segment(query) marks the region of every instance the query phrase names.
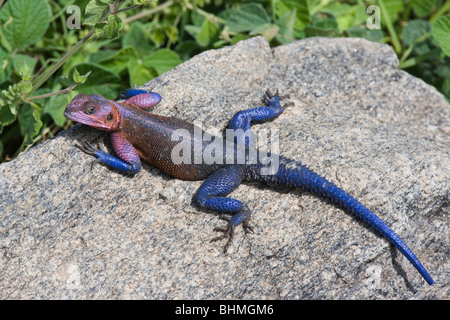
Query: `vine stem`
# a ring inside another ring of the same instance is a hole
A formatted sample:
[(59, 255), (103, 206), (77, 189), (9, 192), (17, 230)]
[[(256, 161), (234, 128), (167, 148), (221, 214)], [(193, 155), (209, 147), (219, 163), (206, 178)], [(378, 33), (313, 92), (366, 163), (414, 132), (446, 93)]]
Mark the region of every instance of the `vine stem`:
[(61, 67), (61, 65), (65, 63), (80, 47), (84, 45), (94, 33), (95, 32), (95, 28), (91, 30), (74, 46), (54, 65), (43, 75), (33, 84), (31, 91), (27, 94), (25, 98), (27, 98), (30, 94), (36, 90)]
[(391, 41), (393, 46), (396, 53), (400, 54), (402, 47), (394, 27), (390, 18), (388, 14), (383, 0), (378, 0), (378, 3), (380, 7), (382, 16), (385, 21), (385, 24), (388, 31), (391, 37)]
[(151, 14), (161, 11), (166, 8), (172, 6), (170, 5), (174, 4), (174, 1), (170, 0), (172, 1), (168, 1), (152, 9), (144, 10), (138, 13), (125, 19), (124, 18), (124, 23), (129, 23), (133, 21), (137, 20)]
[(50, 97), (56, 95), (70, 92), (75, 88), (77, 84), (73, 84), (67, 88), (58, 91), (45, 94), (37, 96), (30, 97), (26, 100), (29, 101), (30, 101), (38, 99)]

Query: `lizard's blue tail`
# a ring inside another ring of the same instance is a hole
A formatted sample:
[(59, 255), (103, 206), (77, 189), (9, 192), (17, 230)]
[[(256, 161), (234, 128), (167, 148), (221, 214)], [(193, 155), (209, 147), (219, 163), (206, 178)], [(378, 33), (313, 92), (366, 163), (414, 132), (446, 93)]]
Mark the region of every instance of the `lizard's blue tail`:
[[(397, 234), (384, 223), (381, 219), (350, 195), (335, 185), (306, 167), (296, 162), (288, 161), (284, 157), (280, 161), (280, 165), (278, 171), (273, 175), (262, 175), (249, 173), (249, 178), (271, 183), (290, 186), (307, 190), (319, 195), (334, 202), (362, 219), (378, 231), (397, 247), (407, 258), (430, 285), (434, 283), (430, 275), (412, 251)], [(290, 168), (292, 164), (296, 168)]]

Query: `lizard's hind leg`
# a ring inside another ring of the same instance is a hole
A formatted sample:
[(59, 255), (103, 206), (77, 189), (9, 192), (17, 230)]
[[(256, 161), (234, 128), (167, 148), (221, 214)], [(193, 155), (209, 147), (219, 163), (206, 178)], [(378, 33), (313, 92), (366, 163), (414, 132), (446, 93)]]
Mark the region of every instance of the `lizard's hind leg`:
[(222, 235), (211, 240), (213, 241), (221, 240), (225, 238), (229, 239), (224, 248), (224, 252), (226, 252), (233, 238), (235, 227), (241, 223), (246, 231), (253, 231), (249, 225), (250, 215), (250, 211), (246, 205), (240, 201), (226, 196), (238, 187), (242, 181), (244, 173), (243, 168), (238, 165), (228, 165), (218, 170), (205, 179), (197, 192), (196, 199), (201, 207), (217, 211), (222, 214), (229, 215), (233, 215), (229, 218), (223, 215), (220, 217), (228, 221), (228, 226), (225, 228), (215, 228), (214, 231), (219, 231), (225, 233)]
[[(280, 100), (290, 97), (288, 96), (279, 96), (277, 91), (273, 96), (268, 89), (263, 98), (263, 104), (265, 105), (237, 112), (231, 120), (228, 128), (235, 130), (234, 141), (236, 144), (243, 145), (247, 147), (252, 147), (254, 142), (251, 133), (251, 123), (260, 123), (273, 120), (281, 114), (286, 106), (293, 103), (291, 102), (282, 106), (280, 104)], [(237, 129), (242, 129), (244, 134), (238, 134)]]

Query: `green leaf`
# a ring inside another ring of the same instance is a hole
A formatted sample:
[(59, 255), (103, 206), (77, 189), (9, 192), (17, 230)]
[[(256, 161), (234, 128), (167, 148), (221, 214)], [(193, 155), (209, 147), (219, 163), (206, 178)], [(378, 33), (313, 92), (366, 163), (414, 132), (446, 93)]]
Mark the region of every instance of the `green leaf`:
[(261, 35), (269, 42), (276, 36), (279, 30), (278, 26), (274, 24), (264, 24), (259, 26), (252, 30), (249, 34), (252, 35)]
[(30, 67), (29, 67), (25, 61), (24, 62), (21, 66), (19, 71), (19, 75), (21, 76), (23, 80), (27, 81), (31, 80), (32, 76)]
[(333, 37), (335, 37), (339, 36), (338, 24), (337, 23), (335, 19), (331, 18), (323, 18), (325, 19), (320, 19), (314, 22), (314, 24), (309, 26), (305, 27), (305, 32), (307, 37), (320, 36)]
[[(98, 64), (102, 61), (104, 61), (108, 59), (117, 53), (118, 50), (111, 49), (109, 50), (101, 50), (97, 52), (90, 55), (88, 61), (89, 63)], [(77, 61), (73, 64), (75, 65), (79, 63), (86, 62), (86, 59), (79, 59), (79, 55), (74, 55), (71, 60), (75, 60)], [(71, 66), (70, 70), (73, 66)]]
[(88, 77), (91, 72), (90, 71), (87, 73), (83, 75), (80, 75), (80, 74), (76, 68), (75, 69), (72, 76), (74, 82), (78, 84), (82, 84), (85, 83)]
[(171, 43), (178, 41), (179, 31), (175, 26), (166, 24), (165, 26), (164, 24), (164, 31), (168, 41)]
[(270, 23), (270, 18), (262, 5), (258, 3), (248, 3), (236, 8), (229, 9), (222, 12), (221, 17), (224, 17), (226, 21), (226, 24), (229, 28), (231, 32), (237, 32), (235, 33), (250, 31), (262, 24)]
[(437, 74), (443, 78), (449, 80), (450, 80), (450, 64), (446, 65), (444, 65), (440, 67), (440, 68), (436, 70), (436, 74)]
[(126, 47), (116, 52), (114, 55), (113, 55), (104, 60), (102, 60), (98, 63), (103, 66), (117, 74), (118, 74), (127, 69), (129, 61), (134, 61), (137, 59), (137, 55), (133, 47)]
[(218, 32), (219, 31), (218, 26), (213, 23), (208, 19), (205, 19), (198, 33), (195, 38), (197, 42), (200, 46), (205, 47), (207, 46), (217, 38)]
[(46, 0), (41, 0), (37, 1), (33, 0), (11, 0), (6, 2), (0, 12), (0, 19), (2, 27), (2, 31), (5, 38), (14, 49), (22, 50), (40, 39), (45, 33), (49, 25), (51, 18), (51, 13), (50, 8)]
[(379, 42), (381, 43), (383, 38), (383, 34), (382, 30), (375, 29), (371, 30), (358, 26), (345, 30), (345, 34), (349, 37), (354, 37), (363, 38), (373, 42)]
[(450, 14), (449, 14), (439, 18), (435, 23), (433, 23), (432, 29), (432, 33), (433, 37), (439, 44), (443, 52), (448, 56), (450, 56)]
[(0, 106), (0, 125), (2, 126), (6, 126), (12, 124), (16, 119), (16, 115), (12, 113), (10, 107), (6, 105), (4, 106)]
[[(32, 88), (32, 85), (31, 80), (27, 80), (25, 76), (24, 79), (20, 81), (17, 85), (18, 92), (20, 92), (20, 95), (26, 94), (30, 92)], [(25, 65), (20, 69), (22, 70), (26, 69), (25, 66), (27, 65)]]
[(64, 111), (66, 107), (67, 103), (67, 97), (66, 95), (58, 94), (60, 95), (55, 95), (50, 97), (45, 105), (43, 112), (50, 115), (56, 125), (60, 126), (64, 125), (66, 119), (64, 115)]
[(203, 23), (206, 18), (204, 15), (200, 14), (197, 10), (192, 10), (190, 14), (192, 24), (198, 27), (201, 27)]
[(277, 35), (276, 36), (277, 41), (281, 43), (282, 44), (288, 43), (294, 40), (294, 28), (296, 16), (296, 10), (294, 7), (294, 9), (286, 13), (282, 16), (276, 21), (276, 25), (279, 27), (279, 31)]
[(109, 11), (109, 5), (104, 3), (100, 0), (92, 0), (86, 5), (85, 12), (85, 19), (83, 24), (93, 26), (97, 24)]
[(36, 60), (36, 59), (31, 57), (27, 55), (21, 54), (17, 54), (13, 59), (13, 64), (14, 70), (18, 75), (20, 72), (20, 71), (24, 64), (26, 64), (30, 70), (30, 71), (34, 70), (37, 61)]
[[(356, 6), (352, 6), (346, 3), (335, 2), (319, 11), (324, 12), (329, 14), (335, 17), (340, 30), (344, 30), (349, 28), (353, 25), (354, 19), (355, 21), (354, 12), (357, 8)], [(366, 18), (367, 20), (367, 15)]]
[(169, 49), (161, 49), (147, 57), (143, 59), (143, 66), (146, 68), (153, 68), (157, 71), (158, 75), (170, 70), (182, 62), (177, 53)]
[(41, 120), (41, 115), (43, 111), (43, 107), (40, 105), (36, 103), (32, 103), (33, 110), (32, 115), (34, 122), (33, 131), (31, 131), (31, 138), (33, 138), (38, 135), (39, 132), (43, 125), (43, 123)]
[(143, 57), (153, 50), (154, 50), (155, 46), (151, 42), (151, 40), (147, 30), (148, 26), (144, 26), (141, 22), (136, 21), (130, 25), (130, 29), (124, 33), (121, 41), (122, 43), (122, 48), (129, 47), (133, 47), (138, 57)]
[(425, 17), (429, 15), (434, 6), (435, 2), (435, 0), (411, 0), (412, 7), (415, 14), (419, 17)]
[(121, 31), (123, 27), (123, 23), (122, 21), (119, 17), (114, 15), (110, 15), (107, 20), (107, 21), (95, 24), (95, 33), (98, 38), (114, 39), (118, 37), (120, 34), (120, 29)]
[(295, 29), (302, 30), (309, 24), (310, 20), (310, 15), (308, 7), (308, 0), (284, 0), (276, 2), (275, 13), (277, 17), (282, 17), (287, 13), (295, 9), (296, 10)]
[[(403, 0), (384, 0), (383, 2), (386, 9), (386, 12), (389, 17), (391, 22), (394, 23), (397, 19), (399, 13), (403, 10), (404, 6)], [(382, 18), (380, 23), (384, 24), (384, 22)]]
[(431, 24), (427, 21), (423, 20), (410, 20), (407, 24), (403, 29), (402, 33), (403, 43), (406, 48), (407, 48), (415, 44), (415, 42), (425, 35), (430, 32), (431, 28)]
[(357, 26), (363, 25), (361, 24), (367, 25), (367, 21), (368, 17), (372, 15), (374, 13), (372, 12), (368, 14), (367, 11), (368, 5), (367, 7), (363, 1), (358, 1), (358, 3), (354, 9), (354, 19), (352, 23), (352, 27)]
[(43, 124), (41, 120), (41, 114), (43, 110), (42, 106), (37, 103), (30, 104), (26, 103), (21, 108), (20, 112), (18, 116), (18, 120), (22, 136), (27, 137), (25, 143), (30, 143), (35, 136), (37, 136)]
[[(196, 42), (202, 47), (207, 47), (212, 43), (217, 40), (219, 32), (219, 28), (218, 24), (209, 19), (204, 16), (194, 12), (191, 14), (194, 25), (185, 25), (185, 29), (191, 36), (195, 38)], [(217, 20), (217, 17), (211, 15), (212, 18)]]
[(142, 61), (138, 60), (134, 60), (136, 61), (129, 61), (128, 66), (128, 71), (130, 79), (130, 85), (128, 86), (132, 87), (136, 84), (138, 86), (145, 84), (145, 83), (154, 78), (158, 76), (158, 72), (152, 67), (146, 68), (142, 65)]
[(152, 31), (150, 35), (150, 36), (152, 40), (155, 44), (157, 47), (162, 46), (166, 39), (165, 36), (164, 31), (161, 25), (157, 25)]
[(197, 26), (193, 25), (185, 25), (185, 29), (192, 37), (196, 38), (197, 36), (200, 32), (201, 28)]
[[(108, 99), (112, 99), (116, 97), (119, 92), (119, 87), (122, 82), (121, 78), (115, 73), (110, 70), (99, 65), (87, 63), (77, 64), (76, 68), (80, 74), (85, 74), (92, 70), (92, 72), (84, 84), (81, 84), (76, 87), (77, 91), (87, 94), (98, 94), (103, 96)], [(71, 71), (71, 78), (73, 75), (74, 70)]]

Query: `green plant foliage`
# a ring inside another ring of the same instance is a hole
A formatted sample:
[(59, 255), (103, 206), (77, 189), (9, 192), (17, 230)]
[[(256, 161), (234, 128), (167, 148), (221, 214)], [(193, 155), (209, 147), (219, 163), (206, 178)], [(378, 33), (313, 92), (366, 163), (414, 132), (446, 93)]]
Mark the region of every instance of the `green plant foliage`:
[(46, 1), (15, 0), (15, 1), (7, 1), (1, 11), (0, 18), (2, 26), (2, 32), (7, 42), (14, 48), (20, 50), (38, 41), (45, 33), (49, 25), (51, 17), (50, 7)]
[(169, 49), (160, 49), (149, 55), (143, 59), (143, 66), (148, 69), (153, 68), (157, 74), (161, 74), (171, 69), (177, 65), (181, 63), (179, 56), (173, 51)]
[(259, 26), (264, 25), (270, 23), (270, 18), (262, 5), (258, 3), (246, 3), (241, 6), (229, 9), (223, 11), (221, 15), (225, 20), (225, 22), (231, 32), (239, 33), (240, 32), (250, 32)]
[[(313, 36), (338, 37), (357, 37), (391, 45), (399, 57), (400, 67), (433, 85), (449, 99), (450, 91), (450, 0), (268, 0), (119, 0), (0, 0), (0, 161), (12, 159), (20, 152), (70, 126), (63, 114), (66, 105), (77, 93), (100, 94), (110, 99), (116, 99), (120, 92), (136, 84), (140, 86), (204, 50), (227, 46), (260, 34), (273, 46), (289, 43), (295, 40)], [(379, 18), (379, 28), (368, 27)], [(70, 27), (69, 22), (77, 21), (80, 27)]]
[(411, 0), (411, 2), (415, 15), (420, 18), (428, 16), (434, 6), (435, 2), (435, 0)]
[(433, 25), (432, 30), (432, 34), (434, 38), (439, 44), (443, 52), (448, 56), (450, 56), (450, 15), (446, 15), (439, 18)]

